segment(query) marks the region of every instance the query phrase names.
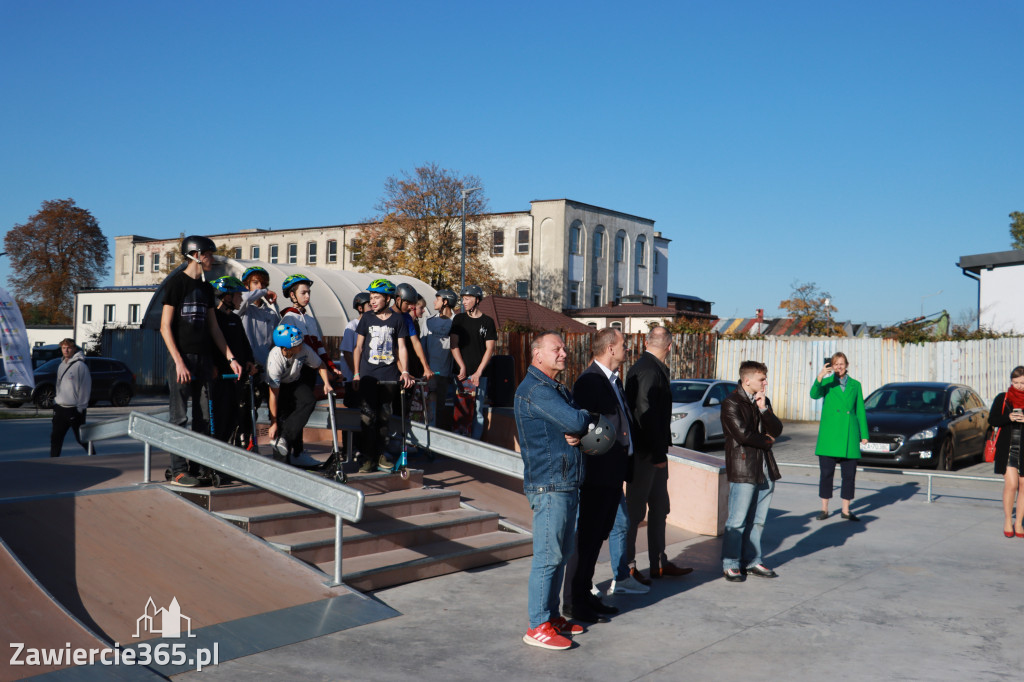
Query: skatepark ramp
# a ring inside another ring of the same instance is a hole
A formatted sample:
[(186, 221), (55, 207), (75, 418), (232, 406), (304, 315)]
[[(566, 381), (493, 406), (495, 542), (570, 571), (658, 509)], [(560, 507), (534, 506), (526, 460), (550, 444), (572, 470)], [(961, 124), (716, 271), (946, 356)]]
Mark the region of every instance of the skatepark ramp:
[(175, 425), (169, 424), (149, 415), (133, 412), (129, 416), (128, 435), (147, 444), (186, 458), (193, 462), (215, 469), (233, 478), (246, 481), (254, 486), (289, 499), (296, 503), (322, 511), (334, 517), (335, 562), (334, 569), (334, 584), (341, 584), (342, 544), (343, 520), (360, 521), (365, 497), (362, 491), (340, 484), (267, 457), (260, 456)]

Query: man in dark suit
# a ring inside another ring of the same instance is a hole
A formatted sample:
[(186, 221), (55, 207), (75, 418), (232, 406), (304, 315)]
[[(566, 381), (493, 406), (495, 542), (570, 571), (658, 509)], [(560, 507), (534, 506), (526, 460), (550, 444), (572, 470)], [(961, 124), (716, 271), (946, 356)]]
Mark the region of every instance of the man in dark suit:
[(586, 457), (585, 474), (580, 493), (575, 570), (566, 574), (571, 581), (565, 607), (566, 614), (582, 622), (602, 622), (603, 616), (617, 613), (618, 609), (604, 604), (591, 592), (595, 566), (602, 546), (613, 526), (622, 494), (623, 483), (630, 478), (633, 427), (623, 385), (617, 373), (625, 357), (625, 338), (619, 330), (607, 327), (595, 336), (592, 343), (593, 361), (573, 385), (573, 399), (580, 408), (604, 415), (615, 430), (617, 437), (610, 450), (603, 455)]
[(632, 481), (628, 485), (626, 494), (629, 523), (626, 545), (626, 560), (629, 566), (629, 577), (646, 586), (650, 582), (635, 568), (636, 539), (641, 521), (647, 516), (647, 536), (651, 578), (688, 575), (693, 569), (672, 564), (664, 553), (666, 520), (670, 507), (667, 485), (668, 477), (667, 451), (671, 444), (672, 397), (669, 370), (665, 362), (671, 349), (672, 337), (664, 326), (654, 326), (648, 333), (645, 340), (646, 350), (630, 367), (626, 382), (626, 395), (638, 428), (634, 435), (635, 455)]

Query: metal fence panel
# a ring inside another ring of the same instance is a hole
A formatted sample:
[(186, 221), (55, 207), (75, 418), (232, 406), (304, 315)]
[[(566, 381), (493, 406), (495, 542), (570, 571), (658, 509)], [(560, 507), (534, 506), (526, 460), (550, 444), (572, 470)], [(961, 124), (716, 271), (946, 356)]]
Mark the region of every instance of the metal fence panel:
[(165, 387), (167, 382), (166, 369), (168, 354), (166, 347), (158, 331), (149, 329), (129, 328), (104, 328), (101, 337), (102, 355), (124, 361), (136, 376), (137, 388), (142, 391), (153, 391)]
[(832, 337), (765, 337), (759, 339), (719, 340), (717, 344), (715, 378), (735, 380), (741, 362), (748, 359), (764, 362), (768, 367), (769, 396), (778, 415), (785, 419), (816, 421), (820, 418), (821, 401), (810, 399), (809, 390), (826, 357), (838, 351), (844, 352), (850, 360), (850, 374), (862, 383), (865, 395), (889, 382), (912, 381), (932, 381), (960, 383), (972, 387), (987, 404), (1008, 387), (1010, 373), (1014, 367), (1024, 364), (1024, 337), (960, 341), (948, 341), (920, 344), (901, 344), (891, 339)]

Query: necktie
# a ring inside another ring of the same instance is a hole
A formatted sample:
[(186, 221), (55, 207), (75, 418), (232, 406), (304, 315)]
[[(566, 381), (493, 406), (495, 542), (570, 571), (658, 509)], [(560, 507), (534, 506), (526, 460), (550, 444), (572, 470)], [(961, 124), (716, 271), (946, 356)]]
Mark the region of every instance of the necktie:
[(630, 409), (620, 377), (616, 376), (614, 384), (615, 384), (625, 415), (630, 432), (629, 434), (631, 439), (631, 433), (636, 427), (632, 413)]

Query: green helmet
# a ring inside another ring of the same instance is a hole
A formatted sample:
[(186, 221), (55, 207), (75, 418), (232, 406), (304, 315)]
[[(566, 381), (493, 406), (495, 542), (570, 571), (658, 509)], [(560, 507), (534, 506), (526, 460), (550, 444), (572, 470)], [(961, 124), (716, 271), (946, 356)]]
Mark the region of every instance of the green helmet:
[(217, 296), (227, 295), (230, 294), (244, 292), (245, 288), (240, 280), (233, 276), (224, 276), (219, 278), (215, 279), (210, 282), (215, 291)]
[(395, 296), (396, 286), (389, 280), (381, 278), (373, 280), (367, 289), (368, 292), (383, 294), (389, 296)]

